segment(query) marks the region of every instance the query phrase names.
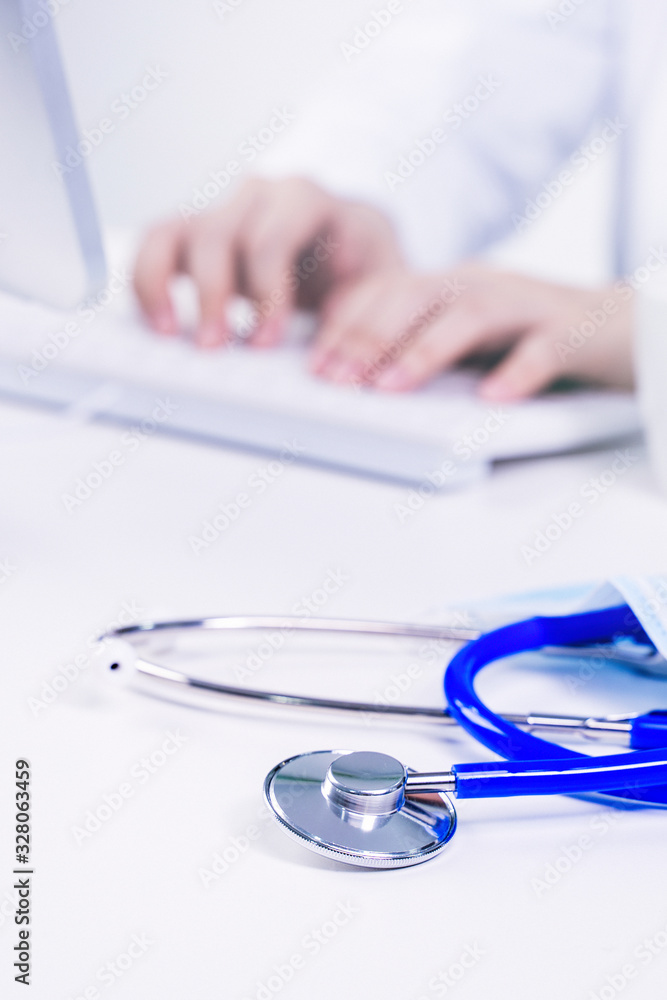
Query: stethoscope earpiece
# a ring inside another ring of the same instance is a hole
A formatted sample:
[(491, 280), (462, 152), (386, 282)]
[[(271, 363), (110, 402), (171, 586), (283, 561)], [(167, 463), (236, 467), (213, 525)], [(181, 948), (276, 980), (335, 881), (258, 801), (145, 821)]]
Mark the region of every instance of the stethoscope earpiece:
[(138, 657), (137, 651), (130, 641), (114, 635), (103, 637), (96, 647), (94, 654), (94, 663), (97, 668), (112, 675), (117, 684), (132, 686), (136, 683), (136, 668)]

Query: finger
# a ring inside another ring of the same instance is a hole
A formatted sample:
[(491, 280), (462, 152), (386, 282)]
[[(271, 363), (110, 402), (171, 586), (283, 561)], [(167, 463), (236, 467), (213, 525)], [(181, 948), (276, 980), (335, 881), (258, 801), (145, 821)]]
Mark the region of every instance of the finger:
[(213, 215), (201, 220), (192, 230), (185, 249), (184, 269), (190, 274), (197, 289), (200, 313), (196, 336), (197, 341), (201, 347), (215, 347), (231, 340), (231, 332), (226, 317), (226, 307), (236, 288), (235, 235), (233, 227)]
[[(324, 228), (331, 211), (330, 199), (315, 189), (304, 189), (304, 182), (296, 182), (261, 212), (255, 211), (248, 221), (240, 241), (240, 250), (243, 260), (245, 280), (258, 312), (258, 329), (253, 338), (255, 343), (272, 341), (280, 337), (281, 330), (287, 317), (294, 307), (296, 289), (301, 281), (308, 281), (314, 270), (303, 268), (299, 259), (303, 251), (310, 247)], [(323, 239), (315, 247), (307, 262), (316, 270), (325, 263), (332, 250)]]
[(497, 402), (508, 402), (528, 397), (535, 394), (548, 385), (561, 374), (560, 367), (555, 358), (553, 341), (545, 336), (533, 332), (525, 336), (509, 354), (483, 381), (480, 387), (480, 394), (487, 400)]
[(200, 315), (196, 338), (200, 346), (213, 347), (229, 341), (232, 335), (226, 316), (226, 309), (230, 299), (235, 294), (244, 290), (239, 285), (238, 262), (238, 240), (246, 225), (246, 221), (256, 207), (262, 204), (266, 185), (263, 181), (250, 180), (246, 182), (233, 199), (215, 211), (201, 216), (189, 228), (183, 254), (183, 269), (191, 275), (197, 289), (200, 309)]
[(396, 364), (413, 338), (414, 321), (411, 316), (412, 306), (409, 288), (405, 289), (398, 288), (393, 295), (385, 290), (368, 305), (366, 314), (341, 342), (338, 349), (339, 364), (343, 369), (344, 375), (348, 370), (356, 380), (364, 385), (374, 384), (385, 372)]
[(146, 236), (137, 255), (134, 272), (134, 288), (141, 307), (152, 327), (159, 332), (173, 335), (177, 330), (177, 323), (174, 309), (169, 290), (170, 282), (178, 271), (184, 237), (185, 225), (181, 220), (173, 220), (154, 227)]
[(432, 280), (427, 276), (420, 277), (414, 276), (410, 281), (399, 283), (389, 278), (390, 286), (395, 285), (395, 292), (383, 296), (377, 307), (368, 331), (368, 336), (359, 339), (358, 344), (349, 345), (350, 351), (359, 350), (364, 352), (363, 380), (365, 384), (375, 384), (388, 371), (400, 364), (401, 358), (426, 328), (451, 307), (451, 297), (448, 291), (444, 296), (442, 285), (434, 288)]
[(412, 336), (407, 339), (403, 352), (396, 362), (376, 379), (375, 384), (380, 389), (392, 391), (406, 391), (416, 388), (438, 373), (460, 360), (476, 347), (488, 345), (515, 328), (515, 322), (504, 317), (501, 323), (499, 316), (485, 306), (474, 300), (458, 299), (443, 313), (430, 322), (418, 323), (413, 327)]
[(257, 232), (258, 222), (267, 211), (270, 204), (267, 200), (255, 204), (246, 217), (243, 231), (239, 234), (238, 255), (238, 264), (241, 278), (242, 294), (251, 300), (252, 306), (248, 324), (244, 332), (245, 343), (253, 347), (264, 348), (274, 346), (281, 340), (285, 323), (283, 318), (282, 307), (287, 312), (288, 298), (286, 292), (283, 303), (275, 299), (281, 299), (280, 290), (274, 290), (265, 296), (257, 293), (256, 280), (252, 273), (252, 262), (256, 253), (252, 236)]
[(370, 356), (376, 352), (371, 347), (378, 335), (378, 316), (382, 300), (387, 297), (383, 283), (371, 280), (361, 283), (329, 300), (310, 360), (310, 369), (313, 373), (335, 381), (364, 381), (363, 370)]

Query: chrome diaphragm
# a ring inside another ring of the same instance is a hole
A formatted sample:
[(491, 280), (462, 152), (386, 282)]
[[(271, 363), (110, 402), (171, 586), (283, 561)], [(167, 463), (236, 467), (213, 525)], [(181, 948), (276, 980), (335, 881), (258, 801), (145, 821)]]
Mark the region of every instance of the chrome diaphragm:
[(426, 861), (441, 851), (454, 834), (456, 826), (456, 813), (450, 798), (443, 792), (413, 795), (406, 791), (407, 770), (397, 759), (382, 753), (327, 750), (297, 755), (279, 763), (267, 776), (264, 787), (265, 798), (273, 814), (287, 834), (312, 851), (351, 865), (380, 868), (406, 867)]

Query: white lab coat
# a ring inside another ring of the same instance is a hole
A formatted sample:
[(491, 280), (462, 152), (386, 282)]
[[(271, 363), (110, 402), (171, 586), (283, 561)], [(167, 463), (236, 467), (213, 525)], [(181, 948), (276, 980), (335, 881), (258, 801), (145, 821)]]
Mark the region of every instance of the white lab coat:
[(613, 268), (618, 275), (633, 271), (667, 238), (667, 2), (658, 0), (393, 0), (395, 11), (388, 26), (366, 30), (366, 17), (341, 45), (342, 71), (265, 157), (261, 171), (268, 176), (308, 175), (336, 193), (376, 203), (395, 221), (412, 264), (421, 267), (441, 267), (484, 250), (499, 237), (524, 228), (598, 156), (613, 156), (615, 175)]

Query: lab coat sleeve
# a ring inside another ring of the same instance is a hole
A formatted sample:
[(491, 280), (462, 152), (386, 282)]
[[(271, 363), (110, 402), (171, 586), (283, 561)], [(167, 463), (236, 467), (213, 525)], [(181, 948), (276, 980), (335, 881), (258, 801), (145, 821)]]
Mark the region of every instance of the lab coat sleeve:
[(605, 0), (589, 0), (564, 18), (555, 3), (546, 9), (542, 0), (471, 0), (467, 3), (425, 0), (404, 0), (392, 21), (374, 37), (363, 17), (341, 43), (341, 70), (264, 157), (257, 172), (270, 177), (297, 175), (309, 177), (341, 196), (367, 201), (384, 210), (395, 223), (411, 263), (423, 267), (447, 266), (468, 255), (477, 253), (508, 232), (521, 227), (528, 205), (559, 170), (586, 170), (586, 156), (579, 148), (593, 133), (595, 122), (615, 115), (612, 75), (615, 30), (612, 5)]

